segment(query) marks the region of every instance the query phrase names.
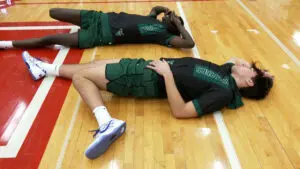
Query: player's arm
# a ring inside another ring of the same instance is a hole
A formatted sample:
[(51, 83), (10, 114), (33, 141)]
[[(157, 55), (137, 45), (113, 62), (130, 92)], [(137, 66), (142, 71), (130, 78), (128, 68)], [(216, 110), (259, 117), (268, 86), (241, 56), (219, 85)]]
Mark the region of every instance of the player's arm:
[(197, 113), (195, 109), (191, 103), (190, 102), (186, 103), (183, 99), (178, 90), (176, 86), (174, 78), (169, 66), (169, 65), (165, 60), (159, 61), (161, 60), (155, 60), (157, 61), (152, 61), (147, 67), (154, 70), (164, 78), (167, 95), (168, 100), (172, 111), (172, 115), (177, 118), (188, 118), (197, 117)]
[(189, 34), (185, 28), (181, 23), (179, 19), (177, 18), (176, 17), (174, 13), (172, 13), (171, 16), (171, 21), (177, 28), (180, 33), (181, 37), (179, 36), (177, 36), (171, 39), (169, 43), (172, 47), (177, 48), (193, 48), (195, 45), (195, 43), (193, 39), (190, 34)]
[(156, 6), (151, 9), (153, 10), (151, 10), (149, 15), (151, 16), (155, 16), (155, 17), (162, 13), (166, 13), (165, 14), (169, 12), (170, 10), (168, 8), (161, 6)]

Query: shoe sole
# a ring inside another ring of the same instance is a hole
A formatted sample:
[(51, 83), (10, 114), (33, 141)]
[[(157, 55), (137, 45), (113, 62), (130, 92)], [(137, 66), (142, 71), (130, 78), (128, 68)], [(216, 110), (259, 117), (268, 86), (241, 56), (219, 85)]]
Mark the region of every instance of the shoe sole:
[(105, 153), (109, 146), (121, 136), (123, 135), (123, 134), (126, 130), (126, 124), (125, 122), (117, 128), (115, 130), (114, 134), (108, 136), (103, 138), (103, 139), (93, 145), (93, 148), (90, 148), (93, 150), (87, 150), (85, 153), (86, 157), (90, 159), (94, 159), (100, 156), (104, 153)]

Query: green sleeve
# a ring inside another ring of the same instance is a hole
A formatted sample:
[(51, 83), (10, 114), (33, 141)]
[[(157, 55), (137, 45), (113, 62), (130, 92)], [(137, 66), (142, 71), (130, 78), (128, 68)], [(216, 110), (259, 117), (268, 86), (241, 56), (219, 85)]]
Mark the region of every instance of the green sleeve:
[(171, 35), (170, 33), (170, 36), (164, 41), (164, 45), (167, 46), (172, 46), (168, 43), (175, 37), (175, 35)]
[(203, 114), (202, 110), (197, 100), (193, 100), (192, 102), (198, 115), (198, 117), (202, 116)]

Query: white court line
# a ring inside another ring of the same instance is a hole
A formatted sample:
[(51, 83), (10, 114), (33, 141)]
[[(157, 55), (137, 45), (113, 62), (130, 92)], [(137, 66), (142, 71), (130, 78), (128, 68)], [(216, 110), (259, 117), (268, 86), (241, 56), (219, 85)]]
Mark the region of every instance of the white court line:
[[(12, 158), (16, 157), (29, 131), (47, 95), (55, 79), (55, 77), (46, 77), (48, 78), (44, 78), (36, 93), (31, 101), (28, 106), (23, 115), (12, 136), (9, 140), (7, 145), (5, 146), (0, 146), (0, 158)], [(56, 64), (62, 64), (67, 55), (69, 48), (62, 48), (58, 53), (53, 63)], [(73, 27), (70, 32), (73, 32), (77, 30), (77, 29)]]
[(77, 26), (72, 25), (68, 26), (23, 26), (7, 27), (0, 27), (0, 30), (49, 30), (56, 29), (54, 30), (61, 29), (65, 29), (80, 28)]
[(67, 135), (66, 136), (60, 152), (60, 154), (57, 161), (56, 169), (60, 169), (62, 165), (65, 153), (70, 139), (73, 128), (74, 128), (75, 122), (76, 119), (78, 114), (81, 101), (81, 98), (79, 97), (76, 103), (76, 107), (71, 119), (69, 127), (67, 131)]
[(269, 30), (259, 18), (255, 16), (249, 8), (240, 0), (236, 0), (241, 7), (258, 23), (267, 33), (282, 49), (296, 64), (298, 66), (300, 66), (300, 62), (298, 58), (281, 42), (272, 32), (272, 31)]
[[(72, 131), (74, 127), (76, 118), (77, 118), (78, 113), (81, 101), (81, 97), (79, 97), (77, 101), (75, 110), (72, 116), (70, 124), (68, 129), (67, 134), (65, 138), (63, 146), (62, 146), (58, 160), (57, 159), (56, 169), (60, 169), (62, 165), (65, 153), (71, 136)], [(92, 62), (95, 58), (95, 56), (97, 51), (97, 47), (95, 47), (92, 55), (91, 60)]]
[[(219, 111), (215, 112), (214, 113), (214, 117), (216, 121), (221, 137), (222, 143), (223, 141), (224, 148), (230, 163), (232, 169), (241, 169), (241, 166), (234, 147), (232, 142), (227, 128), (225, 123), (223, 119), (222, 113)], [(182, 18), (185, 24), (186, 29), (190, 34), (192, 37), (192, 34), (188, 23), (183, 10), (180, 2), (176, 2), (180, 15)], [(200, 56), (197, 48), (196, 46), (192, 49), (195, 58), (200, 58)]]
[(240, 169), (242, 168), (239, 160), (237, 155), (233, 144), (231, 140), (230, 135), (223, 118), (221, 111), (217, 111), (213, 114), (214, 116), (216, 121), (221, 137), (223, 144), (224, 144), (226, 153), (229, 159), (230, 164), (232, 169)]
[(95, 59), (96, 53), (98, 48), (96, 46), (95, 48), (92, 55), (91, 61), (94, 61)]

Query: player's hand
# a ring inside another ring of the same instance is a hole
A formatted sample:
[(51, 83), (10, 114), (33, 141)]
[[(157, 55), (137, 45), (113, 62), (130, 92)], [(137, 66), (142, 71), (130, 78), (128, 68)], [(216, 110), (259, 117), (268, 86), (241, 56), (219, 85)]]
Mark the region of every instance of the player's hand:
[(159, 13), (163, 12), (164, 14), (168, 14), (170, 11), (170, 9), (166, 7), (162, 6), (156, 6), (152, 9), (154, 9), (158, 15)]
[(173, 10), (170, 14), (170, 18), (171, 22), (172, 23), (177, 26), (181, 26), (181, 23), (178, 17), (176, 16), (174, 11)]
[(166, 7), (164, 7), (164, 13), (166, 14), (170, 13), (170, 9)]
[(151, 69), (157, 72), (159, 75), (164, 76), (172, 74), (169, 64), (164, 60), (160, 61), (162, 60), (155, 60), (151, 62), (147, 65), (147, 68)]

